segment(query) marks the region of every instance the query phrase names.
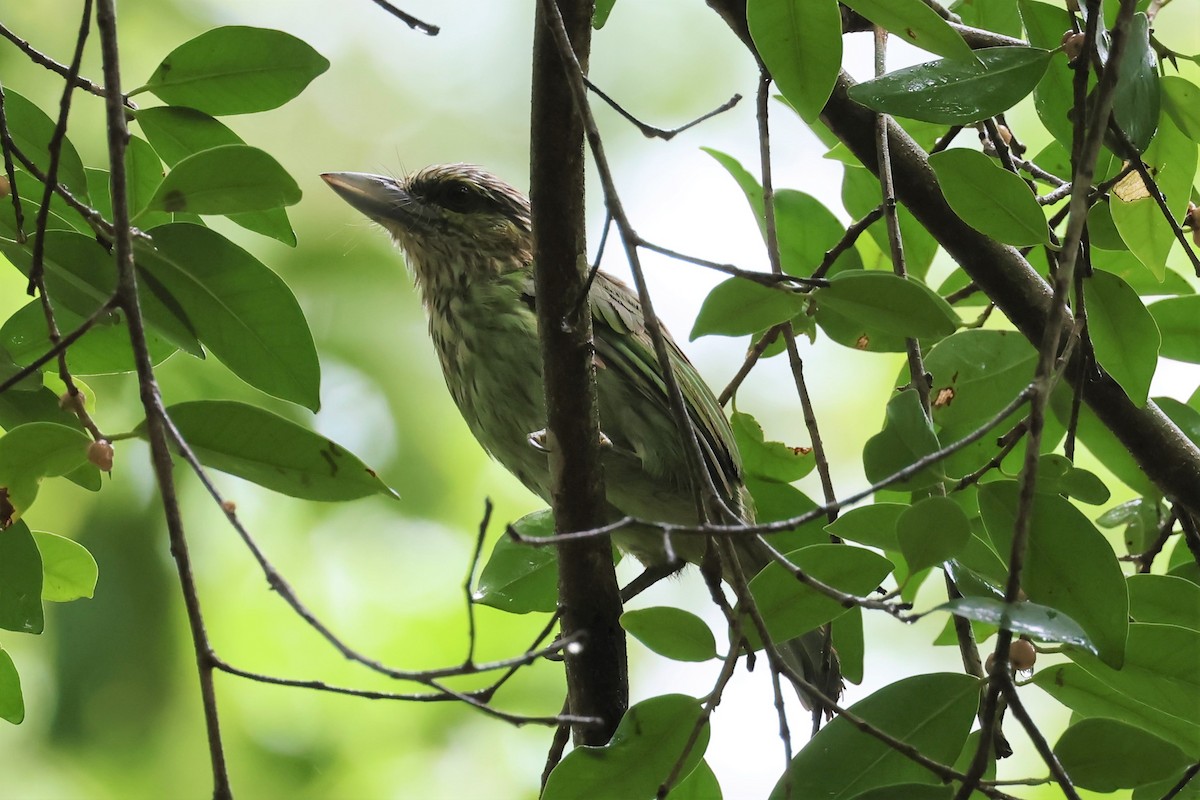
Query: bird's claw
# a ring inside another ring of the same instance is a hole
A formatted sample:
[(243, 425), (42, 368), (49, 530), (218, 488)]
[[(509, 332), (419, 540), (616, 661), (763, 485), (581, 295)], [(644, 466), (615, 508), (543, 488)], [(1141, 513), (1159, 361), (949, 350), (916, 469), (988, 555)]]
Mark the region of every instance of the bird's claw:
[[(547, 429), (541, 429), (530, 434), (527, 439), (528, 443), (536, 450), (543, 453), (549, 453), (550, 449), (548, 442), (548, 433)], [(601, 431), (599, 434), (599, 445), (603, 448), (613, 448), (613, 441), (605, 434)]]

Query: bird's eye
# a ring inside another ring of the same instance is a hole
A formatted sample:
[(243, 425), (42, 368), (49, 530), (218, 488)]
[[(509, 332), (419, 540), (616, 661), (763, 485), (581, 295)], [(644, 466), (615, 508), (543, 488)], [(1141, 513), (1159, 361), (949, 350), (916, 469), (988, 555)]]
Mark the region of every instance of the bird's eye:
[(480, 206), (486, 205), (486, 197), (477, 192), (469, 185), (460, 181), (453, 181), (431, 188), (430, 194), (433, 201), (447, 210), (463, 214), (480, 210)]

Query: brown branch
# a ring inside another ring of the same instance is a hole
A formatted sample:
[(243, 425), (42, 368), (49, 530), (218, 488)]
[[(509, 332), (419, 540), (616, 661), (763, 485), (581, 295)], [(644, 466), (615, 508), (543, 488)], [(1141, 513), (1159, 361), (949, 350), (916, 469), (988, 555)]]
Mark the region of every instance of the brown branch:
[(585, 76), (584, 81), (589, 90), (598, 96), (616, 112), (633, 125), (647, 138), (659, 138), (665, 141), (669, 141), (679, 134), (701, 123), (735, 107), (742, 98), (741, 94), (736, 94), (720, 106), (682, 125), (672, 129), (664, 129), (655, 127), (643, 122), (629, 112)]
[(143, 405), (146, 413), (152, 463), (164, 509), (172, 553), (176, 562), (196, 660), (212, 769), (214, 800), (233, 800), (221, 736), (213, 676), (212, 652), (206, 632), (174, 482), (165, 413), (155, 376), (140, 305), (133, 251), (133, 233), (129, 214), (125, 151), (129, 136), (121, 90), (120, 62), (115, 0), (97, 0), (97, 24), (100, 35), (104, 78), (108, 88), (105, 102), (114, 228), (118, 302), (125, 311)]
[[(28, 41), (21, 38), (0, 22), (0, 36), (7, 39), (11, 42), (33, 62), (46, 68), (64, 78), (69, 85), (86, 91), (99, 97), (107, 97), (105, 88), (90, 80), (79, 75), (77, 69), (73, 72), (67, 67), (34, 48)], [(136, 110), (136, 106), (126, 95), (121, 97), (123, 103), (128, 109)]]
[[(531, 192), (537, 312), (545, 388), (552, 502), (557, 533), (589, 529), (604, 521), (608, 512), (602, 472), (589, 304), (576, 302), (586, 292), (584, 206), (584, 123), (571, 83), (585, 72), (590, 46), (590, 3), (548, 0), (537, 5), (534, 42), (531, 138)], [(572, 715), (602, 719), (602, 726), (573, 726), (577, 744), (600, 745), (607, 743), (629, 705), (625, 637), (618, 621), (622, 608), (608, 538), (559, 544), (559, 598), (564, 635), (584, 634), (584, 648), (565, 653), (569, 705)]]
[(432, 24), (426, 23), (406, 12), (401, 10), (386, 0), (373, 0), (374, 3), (413, 29), (417, 30), (430, 36), (436, 36), (440, 31), (440, 27)]

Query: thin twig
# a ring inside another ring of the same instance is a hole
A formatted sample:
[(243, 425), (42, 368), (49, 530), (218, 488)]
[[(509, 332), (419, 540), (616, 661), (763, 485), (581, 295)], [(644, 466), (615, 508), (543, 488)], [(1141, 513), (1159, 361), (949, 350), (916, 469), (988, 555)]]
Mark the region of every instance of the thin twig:
[(1003, 692), (1014, 715), (1024, 728), (1027, 734), (1068, 800), (1080, 800), (1078, 793), (1066, 771), (1025, 707), (1013, 682), (1011, 674), (1006, 672), (1000, 679)]
[(375, 4), (406, 24), (411, 28), (417, 30), (430, 36), (436, 36), (440, 31), (440, 27), (422, 21), (408, 13), (401, 10), (386, 0), (373, 0)]
[(736, 106), (742, 99), (741, 94), (736, 94), (723, 104), (683, 125), (672, 129), (664, 129), (655, 127), (643, 122), (629, 112), (591, 81), (588, 77), (584, 75), (583, 80), (588, 89), (599, 97), (621, 116), (631, 123), (647, 138), (659, 138), (665, 141), (669, 141), (679, 134), (703, 122), (729, 110)]
[(166, 415), (155, 376), (153, 362), (148, 346), (139, 298), (133, 251), (133, 236), (129, 213), (125, 152), (129, 136), (121, 92), (120, 62), (115, 0), (97, 0), (97, 24), (100, 36), (104, 78), (107, 85), (106, 108), (116, 267), (118, 276), (117, 297), (126, 315), (146, 419), (153, 466), (165, 515), (172, 553), (176, 563), (196, 659), (212, 769), (214, 800), (233, 800), (221, 736), (213, 676), (212, 650), (206, 633), (176, 492), (166, 426)]
[[(104, 87), (79, 75), (76, 69), (73, 74), (69, 68), (37, 50), (27, 41), (21, 38), (0, 22), (0, 35), (7, 39), (12, 43), (35, 63), (46, 68), (64, 78), (69, 85), (79, 88), (99, 97), (106, 97), (107, 93)], [(136, 105), (130, 101), (127, 96), (122, 96), (122, 102), (129, 109), (136, 110)]]
[(718, 402), (722, 407), (727, 405), (763, 354), (775, 341), (782, 331), (782, 325), (775, 325), (763, 333), (754, 343), (749, 350), (740, 368), (719, 395)]
[(44, 365), (58, 357), (60, 353), (64, 352), (90, 330), (105, 316), (117, 306), (117, 297), (113, 295), (78, 326), (66, 335), (61, 337), (44, 353), (17, 372), (0, 382), (0, 393), (2, 393), (39, 370)]

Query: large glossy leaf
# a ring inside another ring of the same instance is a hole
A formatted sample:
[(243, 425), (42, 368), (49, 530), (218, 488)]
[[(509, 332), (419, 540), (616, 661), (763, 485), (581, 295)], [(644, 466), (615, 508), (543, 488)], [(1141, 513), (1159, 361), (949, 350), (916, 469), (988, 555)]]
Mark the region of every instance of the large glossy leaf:
[[(172, 167), (190, 155), (219, 146), (245, 143), (235, 132), (213, 117), (191, 108), (167, 106), (139, 110), (135, 118), (159, 156)], [(257, 211), (249, 211), (227, 215), (234, 223), (292, 246), (298, 243), (285, 208), (280, 207)]]
[[(168, 413), (185, 440), (205, 465), (242, 478), (287, 495), (316, 501), (345, 501), (377, 494), (396, 496), (369, 467), (334, 442), (271, 412), (239, 402), (210, 400), (181, 403), (168, 408)], [(146, 437), (144, 422), (137, 430), (138, 435)]]
[[(557, 608), (558, 572), (556, 550), (552, 547), (536, 547), (519, 542), (507, 535), (498, 539), (489, 558), (480, 575), (472, 601), (511, 613), (552, 612)], [(527, 536), (546, 537), (554, 534), (554, 519), (550, 508), (530, 513), (513, 523), (513, 527), (520, 533)]]
[(1120, 60), (1117, 83), (1113, 99), (1112, 112), (1113, 120), (1126, 134), (1135, 148), (1140, 152), (1144, 152), (1152, 139), (1158, 124), (1160, 108), (1160, 92), (1156, 52), (1150, 40), (1150, 25), (1145, 13), (1136, 13), (1128, 27), (1125, 49)]
[(996, 47), (976, 51), (979, 63), (946, 59), (902, 69), (852, 87), (849, 91), (850, 98), (872, 109), (893, 115), (946, 124), (970, 124), (1004, 112), (1032, 91), (1043, 75), (1052, 55), (1051, 51), (1029, 47)]
[[(87, 452), (91, 439), (78, 429), (50, 422), (31, 422), (9, 429), (0, 439), (0, 487), (7, 487), (9, 502), (15, 510), (14, 519), (24, 514), (36, 499), (43, 478), (63, 476), (85, 466), (87, 462)], [(9, 521), (0, 520), (0, 527)]]
[(827, 307), (853, 320), (876, 327), (894, 335), (915, 338), (941, 339), (953, 333), (959, 323), (958, 317), (948, 304), (918, 280), (901, 278), (893, 273), (873, 270), (853, 270), (839, 273), (832, 278), (829, 286), (815, 290), (811, 295), (819, 308)]
[(982, 622), (1045, 642), (1058, 642), (1095, 651), (1095, 647), (1080, 626), (1068, 616), (1054, 609), (1027, 601), (1010, 604), (990, 597), (961, 597), (939, 605), (934, 611), (948, 611), (955, 615), (978, 622)]
[(896, 535), (900, 549), (910, 570), (914, 572), (938, 565), (956, 556), (967, 544), (971, 536), (969, 522), (966, 515), (955, 501), (943, 496), (935, 496), (922, 499), (908, 508), (899, 516), (896, 526)]
[(314, 344), (302, 311), (286, 284), (252, 255), (219, 234), (203, 226), (186, 223), (175, 223), (153, 229), (155, 249), (137, 248), (138, 263), (176, 298), (180, 312), (210, 351), (243, 380), (265, 392), (315, 410), (319, 409), (319, 367)]
[(16, 521), (0, 533), (0, 628), (24, 633), (39, 634), (43, 631), (44, 621), (41, 599), (43, 576), (41, 558), (30, 531), (23, 521)]
[(1154, 319), (1133, 289), (1117, 276), (1096, 268), (1084, 281), (1085, 296), (1088, 310), (1088, 328), (1094, 345), (1097, 362), (1120, 384), (1132, 402), (1139, 406), (1146, 405), (1150, 384), (1157, 365), (1160, 340), (1159, 331)]
[(910, 44), (946, 58), (974, 61), (974, 55), (960, 34), (926, 4), (918, 0), (847, 0), (846, 5), (863, 16)]
[(1170, 625), (1135, 623), (1130, 626), (1126, 662), (1121, 670), (1112, 669), (1087, 653), (1075, 650), (1069, 653), (1076, 663), (1047, 667), (1035, 673), (1034, 682), (1081, 717), (1101, 717), (1115, 719), (1134, 725), (1176, 744), (1194, 759), (1200, 756), (1200, 722), (1194, 714), (1200, 700), (1200, 632)]
[(187, 106), (216, 116), (260, 112), (278, 107), (295, 97), (316, 77), (328, 69), (330, 63), (303, 41), (282, 31), (241, 26), (227, 26), (209, 30), (177, 47), (160, 64), (145, 85), (131, 92), (150, 91), (169, 104)]
[[(609, 744), (603, 747), (579, 746), (567, 755), (550, 774), (541, 797), (545, 800), (622, 800), (654, 796), (683, 752), (702, 713), (701, 701), (685, 695), (669, 694), (650, 698), (634, 705), (624, 715)], [(708, 744), (709, 728), (706, 721), (678, 774), (685, 778), (698, 765)]]
[[(49, 165), (49, 146), (55, 127), (55, 122), (39, 107), (20, 94), (5, 85), (4, 90), (4, 109), (8, 131), (17, 147), (27, 157), (45, 174)], [(82, 160), (69, 138), (64, 138), (60, 150), (57, 179), (81, 199), (87, 199), (88, 188)], [(29, 198), (40, 203), (42, 193), (41, 184), (37, 184), (37, 196)], [(27, 219), (27, 231), (32, 231), (32, 217)]]
[(930, 155), (929, 162), (933, 167), (946, 200), (957, 215), (971, 227), (1000, 242), (1016, 246), (1030, 246), (1048, 242), (1048, 228), (1044, 214), (1027, 183), (1016, 174), (1002, 168), (983, 153), (963, 148), (954, 148)]
[(1142, 622), (1169, 624), (1200, 631), (1200, 586), (1179, 577), (1153, 574), (1133, 574), (1127, 580), (1130, 598), (1130, 615), (1135, 622)]
[[(1173, 232), (1153, 198), (1148, 196), (1127, 200), (1114, 196), (1110, 201), (1110, 209), (1114, 224), (1131, 251), (1161, 282), (1165, 277), (1167, 257), (1176, 242)], [(1174, 218), (1179, 219), (1187, 207), (1197, 166), (1197, 144), (1182, 133), (1165, 115), (1160, 119), (1158, 131), (1144, 156)]]
[[(103, 317), (68, 349), (68, 364), (72, 374), (79, 376), (120, 373), (134, 371), (135, 365), (127, 326), (120, 312), (113, 311)], [(47, 352), (51, 346), (46, 328), (45, 315), (39, 300), (34, 300), (24, 306), (5, 321), (0, 329), (0, 345), (6, 349), (19, 364), (29, 364)], [(151, 331), (147, 331), (147, 340), (152, 361), (157, 365), (176, 352), (176, 348)], [(85, 322), (82, 317), (65, 307), (58, 307), (55, 316), (60, 331), (69, 332)]]
[(702, 619), (685, 610), (668, 606), (659, 606), (650, 608), (627, 611), (620, 616), (620, 624), (627, 632), (655, 653), (674, 660), (694, 662), (706, 661), (717, 657), (715, 638), (708, 626)]
[[(750, 590), (774, 643), (782, 643), (811, 630), (841, 615), (847, 609), (835, 600), (803, 584), (778, 563), (772, 563), (750, 582)], [(890, 561), (866, 549), (836, 544), (817, 544), (787, 554), (787, 559), (813, 578), (850, 594), (865, 595), (876, 589), (894, 567)], [(754, 631), (745, 631), (748, 639), (755, 648), (763, 646)]]
[[(848, 800), (874, 788), (905, 783), (937, 784), (939, 780), (934, 775), (879, 740), (857, 729), (843, 717), (836, 717), (812, 738), (793, 760), (771, 794), (771, 800), (789, 798), (824, 798), (828, 800)], [(907, 678), (879, 690), (849, 708), (860, 718), (920, 751), (924, 756), (943, 763), (954, 763), (967, 737), (977, 708), (979, 683), (968, 675), (945, 673), (932, 673)]]
[(34, 531), (32, 534), (40, 554), (43, 572), (41, 596), (44, 601), (63, 602), (92, 597), (98, 577), (98, 568), (94, 557), (80, 544), (68, 538), (41, 531)]
[[(45, 278), (50, 296), (80, 317), (88, 317), (112, 296), (117, 285), (111, 254), (91, 237), (72, 231), (55, 230), (45, 233)], [(151, 328), (172, 344), (193, 355), (202, 356), (203, 352), (193, 330), (178, 314), (177, 301), (152, 277), (139, 270), (139, 298), (145, 320)], [(31, 266), (30, 243), (20, 245), (9, 239), (0, 238), (0, 252), (27, 276)]]
[(1166, 779), (1189, 763), (1190, 759), (1174, 744), (1138, 727), (1115, 720), (1100, 718), (1085, 718), (1074, 723), (1063, 733), (1054, 747), (1054, 752), (1076, 787), (1098, 792), (1114, 792), (1120, 789), (1129, 789)]
[[(873, 483), (880, 481), (939, 449), (939, 441), (922, 409), (916, 391), (911, 389), (898, 393), (888, 402), (883, 430), (869, 439), (864, 447), (863, 456), (864, 469), (867, 479)], [(914, 490), (928, 486), (945, 478), (940, 464), (933, 464), (912, 477), (888, 487), (894, 490)]]
[(826, 526), (826, 530), (832, 535), (872, 547), (891, 551), (899, 550), (899, 542), (897, 538), (897, 526), (899, 518), (909, 506), (904, 504), (880, 502), (852, 509), (843, 513), (833, 522)]
[(1168, 75), (1161, 78), (1162, 105), (1165, 111), (1177, 128), (1194, 141), (1200, 141), (1200, 89), (1195, 83), (1176, 75)]
[(165, 177), (149, 201), (148, 208), (171, 212), (189, 212), (199, 214), (228, 214), (266, 210), (296, 204), (301, 198), (301, 191), (294, 180), (271, 155), (260, 149), (240, 144), (228, 144), (200, 151), (183, 159)]
[[(1094, 644), (1105, 663), (1119, 668), (1125, 658), (1125, 645), (1128, 628), (1128, 597), (1119, 563), (1106, 539), (1083, 514), (1068, 501), (1058, 496), (1037, 493), (1033, 500), (1028, 541), (1021, 584), (1029, 600), (1063, 612), (1080, 625)], [(980, 510), (989, 535), (1006, 561), (1012, 548), (1012, 539), (1017, 507), (1018, 491), (1017, 481), (997, 481), (981, 487), (979, 493)]]
[(768, 68), (777, 86), (793, 108), (808, 122), (815, 121), (831, 92), (841, 67), (841, 18), (836, 0), (749, 0), (746, 7), (748, 25), (758, 53)]
[(1166, 358), (1193, 363), (1200, 363), (1200, 294), (1181, 297), (1169, 298), (1151, 304), (1148, 308), (1161, 336), (1160, 354)]
[(794, 317), (802, 311), (807, 300), (805, 296), (782, 288), (772, 288), (744, 279), (735, 277), (722, 282), (712, 289), (701, 307), (689, 337), (692, 341), (703, 335), (739, 336), (758, 332)]
[[(1068, 114), (1073, 104), (1072, 71), (1065, 54), (1059, 53), (1052, 58), (1045, 73), (1034, 90), (1034, 104), (1040, 120), (1057, 141), (1069, 148), (1072, 140), (1072, 127)], [(1051, 51), (1060, 45), (1063, 32), (1072, 29), (1072, 20), (1065, 8), (1031, 0), (1017, 0), (1030, 45)]]
[(14, 724), (20, 724), (24, 719), (25, 710), (19, 675), (11, 658), (4, 649), (0, 647), (0, 718)]
[[(931, 235), (912, 215), (906, 207), (899, 205), (897, 211), (904, 251), (905, 266), (908, 274), (924, 280), (938, 248), (938, 244)], [(879, 206), (882, 200), (882, 190), (878, 179), (868, 170), (860, 166), (844, 168), (841, 197), (846, 211), (856, 219), (862, 218), (873, 209)], [(878, 266), (885, 269), (893, 268), (885, 219), (880, 219), (868, 227), (867, 231), (881, 253)], [(901, 120), (910, 126), (914, 123), (908, 120)]]
[(752, 475), (761, 479), (787, 483), (798, 480), (811, 472), (815, 466), (815, 457), (811, 449), (806, 447), (792, 447), (780, 442), (766, 441), (761, 426), (752, 416), (743, 412), (736, 412), (732, 415), (731, 424), (742, 460), (744, 474)]

